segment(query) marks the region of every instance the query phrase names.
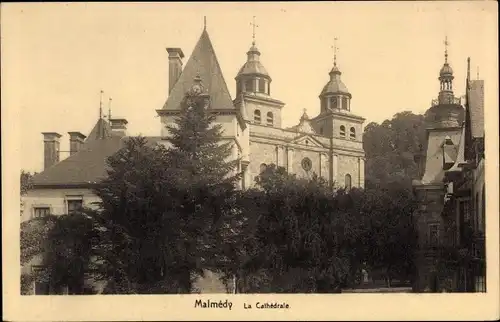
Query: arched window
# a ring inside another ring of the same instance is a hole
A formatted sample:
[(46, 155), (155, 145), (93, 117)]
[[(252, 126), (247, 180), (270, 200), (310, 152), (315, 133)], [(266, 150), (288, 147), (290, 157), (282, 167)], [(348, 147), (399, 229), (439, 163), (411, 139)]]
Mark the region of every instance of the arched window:
[(267, 125), (272, 126), (273, 126), (273, 114), (272, 112), (268, 112), (267, 115)]
[(265, 79), (261, 78), (258, 80), (259, 88), (259, 92), (264, 93), (266, 92), (265, 85)]
[(340, 126), (340, 136), (344, 138), (345, 138), (346, 134), (346, 131), (345, 126), (341, 125), (343, 126)]
[(482, 188), (481, 205), (481, 219), (482, 217), (481, 224), (481, 229), (483, 233), (485, 230), (485, 193), (485, 187), (484, 183)]
[(255, 110), (254, 113), (254, 121), (255, 123), (259, 123), (260, 125), (261, 121), (261, 114), (260, 110)]
[(266, 171), (267, 167), (268, 166), (264, 163), (263, 162), (260, 166), (260, 173), (264, 173), (262, 172)]
[(345, 186), (346, 190), (350, 190), (351, 188), (352, 183), (351, 182), (351, 176), (350, 174), (346, 174), (345, 177)]
[(351, 127), (350, 130), (350, 138), (351, 140), (355, 140), (356, 138), (355, 128), (353, 127)]
[(347, 97), (343, 97), (342, 102), (342, 108), (346, 110), (349, 110), (348, 101)]

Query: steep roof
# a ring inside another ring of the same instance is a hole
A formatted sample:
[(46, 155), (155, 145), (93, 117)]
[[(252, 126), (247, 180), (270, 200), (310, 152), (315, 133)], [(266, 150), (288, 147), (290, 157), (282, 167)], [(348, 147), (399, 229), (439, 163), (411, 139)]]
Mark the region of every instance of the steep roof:
[(484, 80), (471, 80), (470, 83), (469, 97), (470, 101), (470, 111), (471, 133), (473, 138), (480, 138), (484, 137)]
[[(84, 185), (96, 183), (100, 181), (107, 176), (107, 167), (106, 162), (107, 158), (117, 152), (123, 145), (124, 139), (126, 138), (123, 134), (113, 133), (106, 121), (100, 119), (93, 128), (83, 145), (80, 151), (59, 162), (33, 177), (33, 183), (35, 187), (40, 186), (65, 186)], [(148, 143), (152, 145), (161, 140), (161, 137), (146, 137)], [(99, 136), (100, 131), (105, 135)]]
[(163, 109), (170, 110), (175, 110), (180, 109), (180, 104), (186, 93), (191, 87), (196, 76), (199, 75), (205, 88), (210, 96), (211, 102), (211, 108), (216, 109), (236, 109), (233, 104), (230, 94), (212, 44), (207, 31), (204, 29), (197, 43), (178, 80), (172, 89)]

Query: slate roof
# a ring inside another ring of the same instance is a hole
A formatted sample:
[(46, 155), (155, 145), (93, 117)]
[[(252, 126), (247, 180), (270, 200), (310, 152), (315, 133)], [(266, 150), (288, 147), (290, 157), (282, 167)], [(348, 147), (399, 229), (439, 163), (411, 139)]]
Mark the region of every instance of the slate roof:
[(236, 109), (234, 105), (213, 47), (212, 43), (206, 30), (203, 31), (197, 43), (178, 80), (172, 89), (162, 109), (171, 110), (176, 110), (180, 109), (180, 104), (186, 94), (193, 84), (195, 77), (199, 75), (205, 88), (210, 96), (211, 102), (211, 108), (216, 109)]
[(330, 79), (328, 83), (324, 86), (320, 95), (324, 95), (330, 93), (342, 93), (349, 94), (348, 88), (346, 86), (341, 79), (341, 73), (337, 66), (334, 66), (330, 72), (329, 75), (330, 75)]
[(470, 83), (469, 98), (470, 102), (469, 107), (470, 107), (471, 127), (472, 138), (484, 138), (484, 80), (471, 80)]
[[(127, 137), (123, 135), (112, 133), (107, 122), (100, 119), (93, 128), (83, 145), (80, 151), (57, 163), (38, 174), (33, 177), (33, 183), (35, 187), (48, 186), (54, 187), (63, 186), (77, 186), (97, 183), (107, 176), (107, 170), (106, 159), (118, 151), (123, 145), (124, 141)], [(161, 137), (147, 137), (148, 143), (152, 145), (161, 140)], [(105, 135), (101, 139), (98, 135), (100, 128)]]

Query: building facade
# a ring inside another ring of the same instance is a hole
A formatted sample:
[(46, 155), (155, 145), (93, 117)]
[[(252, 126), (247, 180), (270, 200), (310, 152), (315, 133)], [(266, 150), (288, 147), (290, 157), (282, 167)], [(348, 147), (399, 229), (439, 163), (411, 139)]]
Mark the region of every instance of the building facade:
[[(181, 102), (187, 92), (195, 87), (206, 95), (209, 101), (208, 108), (216, 114), (216, 122), (223, 127), (223, 139), (233, 142), (233, 158), (241, 158), (240, 170), (244, 173), (239, 187), (246, 189), (254, 185), (256, 176), (264, 169), (271, 164), (285, 168), (299, 177), (308, 178), (316, 174), (328, 181), (331, 187), (364, 187), (364, 154), (362, 139), (364, 118), (353, 114), (351, 110), (351, 95), (341, 79), (341, 73), (335, 62), (329, 74), (330, 78), (319, 95), (320, 113), (311, 119), (305, 110), (297, 125), (287, 128), (282, 127), (282, 115), (287, 108), (284, 103), (271, 95), (272, 79), (260, 60), (261, 54), (254, 41), (247, 54), (247, 58), (235, 78), (236, 94), (234, 100), (230, 94), (208, 33), (205, 27), (187, 63), (183, 66), (184, 52), (179, 48), (167, 48), (169, 71), (168, 96), (163, 108), (156, 110), (161, 119), (160, 136), (147, 138), (149, 144), (166, 144), (165, 138), (169, 136), (167, 126), (174, 123), (175, 116), (180, 113)], [(49, 214), (65, 214), (84, 206), (91, 206), (97, 199), (92, 190), (106, 175), (106, 158), (118, 151), (127, 137), (127, 120), (117, 118), (106, 120), (101, 116), (88, 136), (78, 132), (70, 132), (70, 157), (59, 161), (61, 134), (54, 132), (44, 133), (44, 171), (33, 177), (33, 187), (24, 198), (23, 221)], [(225, 288), (210, 276), (211, 281), (203, 280), (195, 287), (201, 292), (224, 292)], [(22, 268), (26, 275), (36, 263), (30, 262)]]
[[(417, 271), (414, 290), (418, 292), (463, 291), (485, 291), (484, 239), (485, 208), (484, 181), (484, 82), (480, 80), (471, 80), (469, 71), (466, 82), (466, 94), (464, 102), (453, 94), (453, 71), (447, 60), (448, 56), (446, 51), (445, 62), (439, 74), (440, 88), (438, 98), (432, 101), (432, 106), (427, 112), (428, 127), (427, 132), (427, 146), (423, 166), (423, 174), (421, 178), (413, 181), (414, 190), (419, 206), (414, 215), (414, 221), (418, 236), (418, 249), (415, 260)], [(465, 112), (465, 122), (459, 124), (460, 114)]]

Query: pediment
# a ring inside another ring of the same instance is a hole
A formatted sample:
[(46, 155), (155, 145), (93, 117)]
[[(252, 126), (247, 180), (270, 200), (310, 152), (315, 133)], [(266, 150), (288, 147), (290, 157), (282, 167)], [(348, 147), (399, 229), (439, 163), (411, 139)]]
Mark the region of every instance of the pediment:
[(302, 134), (302, 135), (296, 137), (291, 140), (290, 143), (307, 146), (314, 147), (324, 147), (319, 141), (310, 135), (306, 134)]

